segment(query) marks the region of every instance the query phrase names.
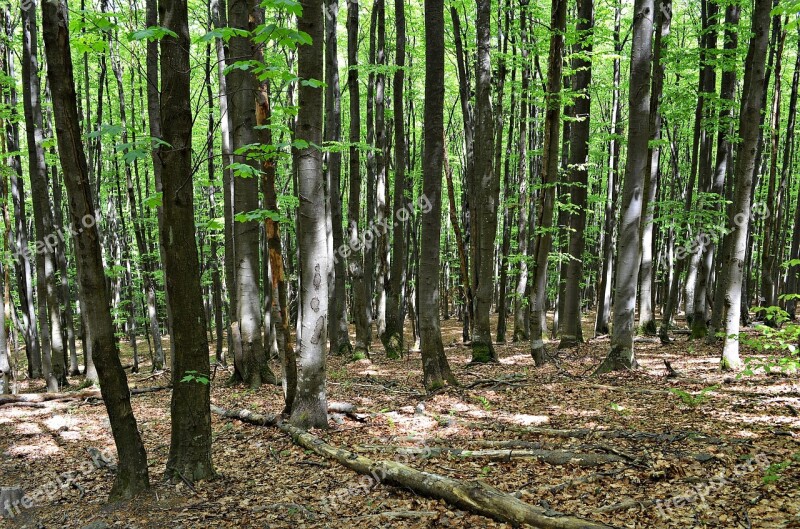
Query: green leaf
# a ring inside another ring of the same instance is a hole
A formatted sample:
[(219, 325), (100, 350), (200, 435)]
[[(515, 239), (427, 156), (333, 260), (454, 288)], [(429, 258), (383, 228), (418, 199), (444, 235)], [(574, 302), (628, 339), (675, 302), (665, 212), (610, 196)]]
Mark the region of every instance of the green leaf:
[(156, 208), (162, 206), (162, 193), (158, 192), (148, 197), (143, 200), (143, 205), (150, 208)]
[(128, 35), (128, 41), (158, 41), (166, 36), (170, 36), (174, 38), (178, 38), (178, 35), (174, 32), (166, 28), (158, 26), (152, 26), (145, 29), (133, 32)]

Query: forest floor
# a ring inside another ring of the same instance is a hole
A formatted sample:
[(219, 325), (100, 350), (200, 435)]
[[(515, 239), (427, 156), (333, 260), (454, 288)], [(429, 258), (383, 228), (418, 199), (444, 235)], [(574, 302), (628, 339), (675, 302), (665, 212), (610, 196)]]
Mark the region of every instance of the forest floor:
[[(328, 360), (328, 399), (357, 405), (357, 418), (334, 416), (329, 430), (313, 432), (327, 442), (379, 460), (401, 461), (414, 468), (462, 480), (480, 480), (529, 503), (623, 528), (763, 528), (800, 527), (800, 388), (796, 377), (762, 375), (739, 378), (718, 372), (719, 347), (690, 342), (682, 334), (669, 346), (645, 339), (635, 344), (642, 369), (634, 373), (590, 376), (607, 351), (608, 339), (595, 339), (577, 348), (557, 352), (557, 362), (536, 370), (525, 344), (497, 345), (500, 364), (470, 366), (470, 349), (460, 343), (460, 322), (450, 319), (442, 323), (447, 355), (461, 386), (426, 397), (421, 391), (421, 365), (418, 351), (399, 361), (386, 360), (377, 344), (371, 359), (350, 363), (335, 356)], [(0, 527), (57, 528), (141, 528), (249, 527), (268, 528), (366, 528), (511, 527), (399, 489), (375, 483), (297, 446), (282, 431), (213, 416), (213, 456), (218, 478), (207, 482), (171, 485), (161, 480), (169, 447), (169, 391), (133, 396), (133, 407), (146, 445), (153, 493), (132, 503), (109, 504), (107, 499), (113, 477), (111, 470), (91, 467), (88, 447), (115, 453), (102, 401), (47, 402), (39, 406), (0, 405), (0, 486), (20, 486), (40, 501), (14, 519), (0, 519)], [(256, 392), (227, 384), (228, 373), (217, 369), (212, 384), (212, 403), (225, 408), (277, 413), (282, 408), (281, 388), (267, 385)], [(521, 456), (528, 450), (566, 451), (569, 461), (553, 464), (534, 458), (457, 451), (514, 447)], [(131, 388), (168, 385), (169, 374), (151, 375), (146, 365), (139, 374), (128, 375)], [(60, 489), (56, 476), (71, 471), (75, 485)], [(44, 384), (22, 382), (22, 392), (42, 392)], [(666, 377), (665, 358), (680, 375), (676, 378)]]

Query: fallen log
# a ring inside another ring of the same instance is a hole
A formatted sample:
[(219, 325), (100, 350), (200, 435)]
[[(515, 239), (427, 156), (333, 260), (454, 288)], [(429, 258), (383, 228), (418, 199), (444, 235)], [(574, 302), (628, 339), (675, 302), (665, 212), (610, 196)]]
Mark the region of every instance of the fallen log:
[(370, 476), (378, 482), (409, 489), (424, 496), (443, 500), (459, 508), (506, 523), (523, 524), (542, 529), (608, 529), (610, 525), (561, 514), (541, 507), (533, 506), (478, 481), (463, 481), (436, 474), (416, 470), (400, 463), (389, 461), (375, 461), (342, 448), (338, 448), (305, 431), (284, 422), (277, 416), (256, 414), (247, 410), (226, 410), (216, 406), (211, 406), (213, 412), (224, 417), (260, 426), (274, 426), (291, 436), (294, 443), (319, 455), (337, 462), (343, 466), (360, 474)]
[(356, 447), (356, 451), (374, 451), (381, 452), (390, 451), (402, 455), (423, 458), (445, 456), (451, 456), (457, 459), (484, 459), (497, 462), (508, 461), (512, 459), (534, 459), (552, 465), (560, 465), (573, 464), (583, 467), (590, 467), (599, 466), (610, 463), (623, 462), (627, 459), (618, 455), (574, 452), (569, 450), (523, 449), (481, 449), (475, 450), (440, 447), (409, 447), (378, 445), (361, 445)]

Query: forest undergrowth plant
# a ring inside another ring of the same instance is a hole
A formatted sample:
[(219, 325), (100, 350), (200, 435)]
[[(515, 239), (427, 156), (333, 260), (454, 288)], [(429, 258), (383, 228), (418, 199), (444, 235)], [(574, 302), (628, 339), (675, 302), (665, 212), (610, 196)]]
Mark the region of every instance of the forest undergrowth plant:
[[(788, 313), (779, 307), (759, 307), (757, 312), (764, 314), (764, 320), (769, 323), (756, 326), (757, 335), (740, 335), (740, 342), (760, 355), (746, 358), (744, 364), (745, 368), (739, 376), (751, 376), (761, 371), (766, 374), (776, 371), (782, 373), (795, 373), (800, 367), (800, 324), (791, 322)], [(781, 300), (795, 299), (799, 295), (792, 294), (781, 296)]]
[(711, 392), (718, 388), (718, 385), (715, 385), (702, 389), (698, 394), (694, 395), (678, 388), (670, 388), (669, 391), (679, 397), (684, 404), (692, 408), (697, 407), (705, 402), (709, 397)]

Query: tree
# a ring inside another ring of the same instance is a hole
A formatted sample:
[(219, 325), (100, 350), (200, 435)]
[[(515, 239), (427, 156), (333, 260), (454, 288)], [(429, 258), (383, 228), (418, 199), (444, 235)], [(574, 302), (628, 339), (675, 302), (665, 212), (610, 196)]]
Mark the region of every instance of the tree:
[(361, 184), (360, 151), (357, 143), (361, 141), (360, 95), (358, 81), (358, 0), (348, 0), (347, 21), (348, 79), (350, 135), (349, 160), (348, 231), (348, 246), (346, 250), (349, 255), (348, 266), (352, 284), (353, 298), (352, 312), (355, 321), (356, 335), (354, 347), (354, 358), (366, 356), (369, 351), (370, 326), (367, 295), (364, 272), (364, 257), (362, 245), (359, 239), (359, 230), (361, 199)]
[(444, 9), (442, 0), (425, 0), (424, 7), (426, 24), (424, 121), (423, 194), (431, 205), (430, 210), (422, 214), (421, 250), (419, 274), (420, 310), (420, 331), (424, 386), (430, 392), (444, 387), (445, 383), (456, 384), (455, 378), (452, 374), (444, 352), (439, 319), (439, 289), (441, 214), (441, 191), (444, 125), (443, 120), (444, 92)]
[(162, 200), (164, 215), (161, 243), (164, 248), (166, 284), (170, 302), (181, 309), (173, 311), (173, 336), (175, 355), (172, 374), (171, 423), (171, 440), (166, 472), (167, 478), (194, 481), (214, 477), (211, 454), (210, 390), (208, 380), (210, 369), (206, 324), (200, 281), (200, 269), (195, 234), (193, 185), (186, 183), (192, 180), (192, 117), (190, 89), (188, 6), (186, 0), (161, 0), (160, 11), (162, 23), (177, 36), (165, 36), (161, 41), (161, 104), (162, 140), (172, 147), (161, 152), (163, 195)]
[(299, 347), (296, 397), (292, 406), (291, 423), (301, 428), (327, 428), (327, 402), (325, 388), (326, 368), (325, 351), (327, 340), (328, 288), (326, 277), (330, 259), (327, 248), (324, 217), (325, 203), (321, 146), (322, 137), (323, 93), (316, 78), (323, 70), (324, 17), (321, 0), (302, 0), (303, 11), (298, 20), (298, 30), (307, 33), (312, 43), (298, 48), (298, 75), (302, 81), (299, 90), (299, 108), (294, 142), (302, 144), (296, 149), (295, 158), (300, 203), (299, 210), (299, 245), (301, 266), (300, 279), (300, 317), (298, 341)]
[(606, 358), (598, 368), (596, 373), (603, 373), (615, 370), (632, 369), (637, 367), (633, 346), (635, 307), (640, 260), (640, 230), (644, 176), (647, 171), (650, 105), (651, 58), (654, 9), (654, 0), (636, 0), (634, 8), (634, 18), (630, 70), (628, 148), (622, 196), (622, 207), (617, 258), (613, 311), (613, 331), (610, 350)]
[[(326, 85), (325, 98), (325, 123), (324, 138), (326, 142), (341, 143), (341, 109), (336, 21), (339, 10), (338, 0), (326, 0), (324, 8), (325, 12), (325, 81)], [(345, 291), (346, 283), (345, 261), (337, 253), (333, 261), (334, 281), (330, 291), (330, 333), (331, 350), (337, 354), (350, 354), (352, 350), (347, 326), (346, 295)], [(327, 153), (327, 174), (326, 179), (330, 202), (332, 233), (332, 249), (337, 250), (342, 246), (344, 238), (342, 224), (342, 201), (340, 192), (341, 172), (341, 153), (335, 144), (330, 146), (334, 148)]]
[(739, 351), (739, 335), (742, 289), (742, 279), (745, 263), (747, 236), (750, 227), (751, 199), (757, 144), (759, 140), (760, 115), (763, 110), (762, 98), (765, 88), (765, 61), (769, 35), (771, 2), (767, 0), (756, 0), (752, 14), (751, 35), (746, 61), (739, 119), (739, 142), (736, 148), (736, 162), (734, 173), (736, 192), (728, 220), (731, 231), (729, 252), (726, 256), (719, 280), (725, 281), (723, 318), (725, 334), (721, 363), (722, 370), (736, 369), (741, 366)]
[(37, 292), (43, 349), (43, 360), (44, 374), (49, 391), (58, 392), (60, 387), (67, 384), (61, 323), (56, 280), (55, 244), (59, 240), (53, 229), (52, 207), (48, 193), (47, 172), (43, 142), (43, 130), (38, 71), (38, 56), (37, 27), (34, 4), (23, 4), (22, 14), (23, 32), (23, 54), (22, 69), (23, 81), (27, 88), (23, 92), (23, 99), (29, 158), (29, 171), (34, 211), (34, 218), (37, 240), (45, 243), (36, 251)]
[(495, 170), (493, 162), (495, 132), (491, 98), (492, 82), (491, 53), (491, 0), (479, 0), (477, 4), (477, 18), (476, 22), (477, 38), (476, 82), (474, 184), (480, 187), (480, 192), (474, 191), (474, 196), (479, 197), (474, 207), (478, 218), (470, 220), (476, 223), (480, 231), (476, 252), (479, 267), (475, 300), (475, 325), (472, 344), (472, 362), (483, 363), (497, 360), (497, 354), (492, 343), (490, 320), (494, 283), (494, 257), (500, 184), (499, 173)]
[(566, 0), (553, 0), (551, 6), (551, 26), (546, 94), (546, 112), (545, 116), (541, 190), (539, 196), (537, 211), (537, 229), (533, 251), (534, 266), (532, 272), (533, 280), (530, 297), (531, 311), (531, 353), (537, 366), (544, 365), (546, 351), (543, 338), (547, 291), (547, 273), (549, 254), (552, 247), (552, 230), (555, 195), (555, 186), (558, 180), (559, 162), (559, 147), (561, 119), (561, 99), (564, 41), (564, 34), (566, 27)]
[(573, 90), (578, 96), (574, 104), (574, 116), (576, 121), (571, 124), (570, 131), (569, 165), (572, 203), (577, 211), (570, 216), (569, 262), (567, 268), (563, 320), (560, 324), (561, 328), (561, 340), (559, 347), (569, 347), (582, 341), (580, 289), (583, 278), (583, 255), (585, 244), (585, 233), (588, 186), (591, 96), (589, 90), (592, 73), (592, 64), (591, 60), (594, 23), (594, 9), (593, 0), (578, 0), (578, 21), (576, 25), (579, 41), (573, 63)]
[(388, 358), (399, 358), (402, 354), (404, 345), (403, 332), (403, 290), (405, 286), (406, 260), (405, 228), (404, 223), (398, 221), (400, 214), (406, 206), (405, 194), (406, 166), (406, 147), (403, 92), (405, 63), (406, 26), (405, 15), (405, 4), (403, 0), (395, 0), (395, 18), (396, 36), (395, 41), (396, 69), (393, 80), (394, 148), (394, 162), (395, 170), (393, 196), (393, 208), (395, 221), (393, 225), (391, 269), (387, 289), (386, 329), (382, 338)]
[[(259, 222), (248, 215), (258, 209), (258, 152), (254, 146), (257, 142), (255, 105), (257, 85), (256, 77), (250, 69), (234, 68), (228, 74), (233, 137), (233, 225), (235, 309), (232, 319), (235, 377), (253, 389), (264, 383), (275, 383), (276, 379), (268, 364), (263, 342), (260, 286)], [(231, 28), (243, 30), (247, 33), (237, 33), (229, 42), (231, 56), (241, 60), (253, 57), (253, 41), (246, 35), (255, 28), (250, 14), (253, 7), (251, 0), (231, 0), (229, 4), (228, 22)]]
[(90, 185), (86, 160), (80, 133), (67, 19), (67, 7), (63, 1), (49, 0), (42, 3), (42, 18), (48, 78), (52, 95), (59, 155), (69, 200), (71, 221), (76, 233), (75, 247), (81, 304), (92, 342), (92, 353), (101, 385), (101, 393), (107, 410), (119, 460), (118, 469), (111, 492), (111, 498), (130, 498), (148, 489), (149, 484), (146, 454), (131, 407), (127, 379), (119, 358), (106, 288), (98, 231), (94, 218), (95, 211)]

